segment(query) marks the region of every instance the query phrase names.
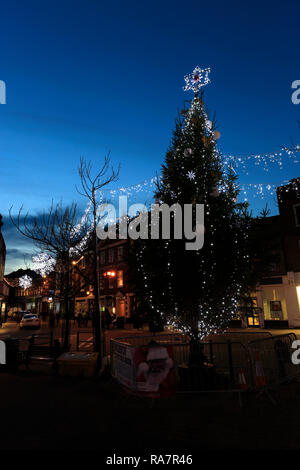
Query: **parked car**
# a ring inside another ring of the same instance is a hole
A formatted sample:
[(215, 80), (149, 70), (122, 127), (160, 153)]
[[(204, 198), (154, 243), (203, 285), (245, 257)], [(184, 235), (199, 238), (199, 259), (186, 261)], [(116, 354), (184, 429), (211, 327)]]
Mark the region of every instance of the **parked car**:
[(32, 314), (31, 311), (27, 310), (28, 311), (22, 311), (18, 312), (21, 317), (23, 317), (27, 314)]
[(13, 320), (17, 322), (17, 323), (21, 323), (20, 322), (25, 315), (27, 314), (31, 314), (31, 312), (29, 311), (18, 311), (15, 313), (15, 317), (14, 315)]
[(23, 317), (20, 323), (20, 329), (27, 328), (40, 328), (40, 320), (38, 316), (34, 314), (30, 314), (26, 313)]

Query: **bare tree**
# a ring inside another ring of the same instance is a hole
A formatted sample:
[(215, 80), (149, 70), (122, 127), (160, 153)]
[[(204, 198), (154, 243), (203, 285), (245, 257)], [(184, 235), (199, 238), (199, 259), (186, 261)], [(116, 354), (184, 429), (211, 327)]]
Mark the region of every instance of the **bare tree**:
[(91, 162), (81, 157), (78, 170), (81, 182), (81, 189), (76, 188), (79, 193), (90, 201), (92, 208), (92, 229), (91, 233), (92, 239), (92, 245), (93, 257), (92, 266), (93, 270), (92, 283), (95, 299), (94, 320), (95, 348), (102, 358), (102, 328), (100, 303), (99, 280), (99, 270), (98, 247), (98, 243), (96, 230), (99, 219), (97, 211), (97, 194), (105, 187), (112, 182), (118, 180), (120, 165), (116, 170), (111, 166), (110, 155), (107, 155), (101, 168), (93, 176)]
[(78, 246), (82, 240), (86, 237), (88, 228), (86, 224), (82, 223), (77, 210), (77, 204), (73, 202), (70, 206), (63, 206), (62, 201), (58, 204), (52, 203), (48, 211), (39, 216), (30, 216), (28, 212), (24, 214), (22, 205), (16, 217), (12, 216), (13, 205), (9, 211), (10, 218), (13, 224), (22, 235), (32, 240), (37, 248), (53, 256), (56, 260), (56, 268), (60, 271), (62, 279), (62, 286), (65, 315), (64, 348), (68, 349), (69, 345), (70, 319), (70, 278), (71, 258), (72, 249)]

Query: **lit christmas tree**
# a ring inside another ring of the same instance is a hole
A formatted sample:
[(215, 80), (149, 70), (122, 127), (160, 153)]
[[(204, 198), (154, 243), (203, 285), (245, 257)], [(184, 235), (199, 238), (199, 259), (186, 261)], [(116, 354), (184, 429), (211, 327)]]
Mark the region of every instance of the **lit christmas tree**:
[(204, 233), (204, 247), (196, 251), (186, 251), (186, 239), (178, 240), (171, 236), (171, 240), (141, 240), (134, 244), (137, 270), (134, 280), (140, 301), (146, 304), (149, 317), (156, 323), (170, 323), (190, 334), (196, 340), (214, 331), (225, 328), (237, 312), (239, 299), (244, 287), (249, 266), (249, 257), (247, 253), (247, 232), (250, 224), (245, 205), (237, 203), (238, 189), (235, 175), (231, 169), (223, 165), (222, 158), (215, 141), (221, 136), (209, 119), (204, 104), (202, 87), (210, 81), (208, 76), (210, 69), (202, 70), (197, 66), (193, 73), (185, 77), (186, 85), (185, 90), (194, 90), (194, 97), (187, 110), (183, 110), (177, 120), (171, 143), (166, 155), (159, 184), (155, 196), (159, 204), (192, 204), (194, 210), (197, 204), (204, 204), (204, 226), (195, 222), (194, 230)]

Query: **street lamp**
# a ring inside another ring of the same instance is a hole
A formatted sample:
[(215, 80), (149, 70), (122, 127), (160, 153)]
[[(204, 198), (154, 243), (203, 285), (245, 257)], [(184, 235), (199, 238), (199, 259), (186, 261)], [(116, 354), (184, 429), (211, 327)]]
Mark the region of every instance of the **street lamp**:
[(116, 276), (116, 272), (114, 271), (108, 271), (104, 273), (104, 277), (114, 277)]

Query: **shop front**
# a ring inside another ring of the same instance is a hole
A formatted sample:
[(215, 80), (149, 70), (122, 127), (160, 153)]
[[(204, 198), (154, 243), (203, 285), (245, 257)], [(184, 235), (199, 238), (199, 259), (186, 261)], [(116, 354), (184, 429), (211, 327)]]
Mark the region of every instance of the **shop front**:
[(80, 313), (81, 315), (87, 313), (90, 318), (92, 318), (94, 306), (94, 295), (90, 294), (89, 294), (84, 297), (76, 297), (75, 300), (75, 306), (74, 313), (76, 318)]
[(5, 318), (7, 313), (8, 300), (9, 292), (9, 287), (7, 283), (6, 283), (4, 279), (1, 283), (0, 281), (0, 315), (1, 321), (4, 321)]
[(289, 272), (282, 277), (266, 279), (260, 287), (263, 312), (263, 320), (265, 328), (300, 328), (300, 273)]

